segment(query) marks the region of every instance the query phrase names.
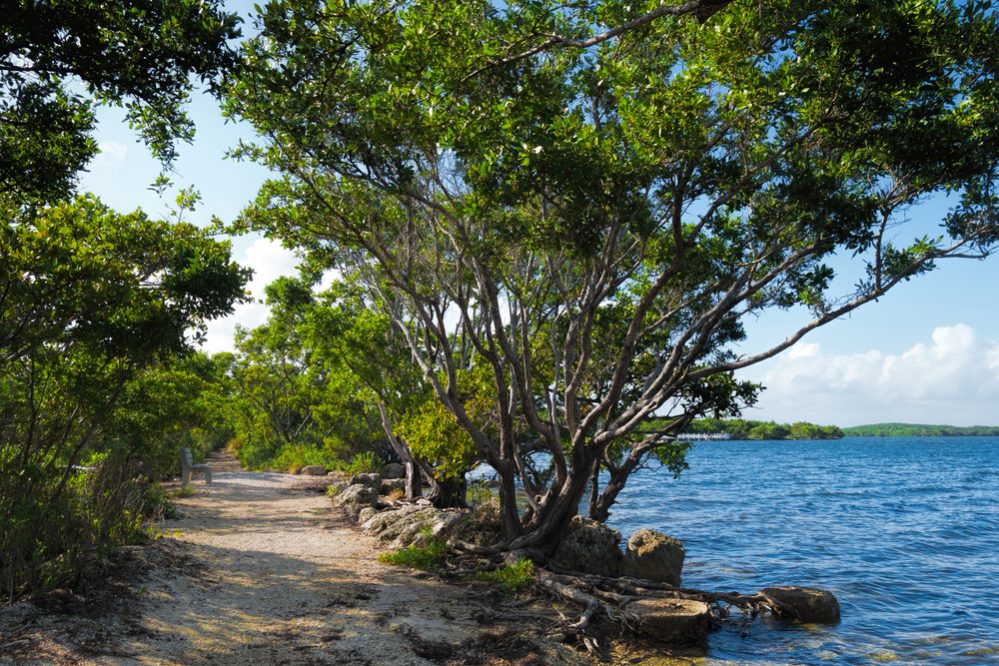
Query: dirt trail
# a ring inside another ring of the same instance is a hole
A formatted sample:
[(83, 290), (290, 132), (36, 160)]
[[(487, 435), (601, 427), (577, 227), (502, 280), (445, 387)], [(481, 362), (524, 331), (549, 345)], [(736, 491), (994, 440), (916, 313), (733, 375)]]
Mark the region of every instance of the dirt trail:
[(302, 477), (270, 473), (222, 472), (209, 487), (196, 482), (196, 494), (176, 501), (182, 518), (164, 523), (166, 535), (152, 546), (136, 549), (127, 568), (135, 572), (126, 588), (103, 595), (99, 604), (92, 599), (68, 599), (62, 609), (21, 603), (0, 617), (0, 639), (0, 662), (132, 664), (372, 664), (413, 665), (455, 663), (590, 663), (587, 659), (551, 645), (525, 628), (524, 617), (543, 618), (544, 609), (525, 610), (520, 619), (496, 608), (500, 605), (492, 589), (455, 587), (377, 562), (374, 540), (337, 521), (326, 495), (301, 489)]

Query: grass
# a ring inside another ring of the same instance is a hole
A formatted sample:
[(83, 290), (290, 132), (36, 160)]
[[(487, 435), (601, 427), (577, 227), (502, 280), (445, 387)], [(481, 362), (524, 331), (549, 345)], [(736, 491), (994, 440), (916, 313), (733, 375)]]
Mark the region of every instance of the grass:
[(446, 544), (440, 539), (430, 536), (429, 529), (425, 529), (422, 533), (426, 537), (423, 545), (411, 545), (399, 550), (386, 552), (379, 554), (378, 561), (392, 565), (431, 571), (436, 571), (440, 569), (446, 553)]
[(189, 485), (178, 488), (170, 493), (175, 497), (191, 497), (197, 495), (199, 491), (193, 486)]
[(534, 565), (529, 559), (520, 558), (516, 563), (505, 565), (493, 570), (480, 572), (475, 575), (476, 580), (494, 583), (503, 590), (509, 592), (515, 592), (531, 586), (534, 582)]

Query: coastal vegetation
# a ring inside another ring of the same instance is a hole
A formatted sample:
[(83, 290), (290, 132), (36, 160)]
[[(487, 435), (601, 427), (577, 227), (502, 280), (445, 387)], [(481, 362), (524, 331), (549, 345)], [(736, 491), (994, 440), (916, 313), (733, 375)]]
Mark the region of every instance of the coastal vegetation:
[[(144, 533), (143, 521), (164, 497), (148, 482), (172, 471), (182, 445), (200, 455), (225, 445), (250, 469), (342, 469), (367, 478), (348, 496), (378, 500), (382, 462), (402, 463), (408, 500), (426, 494), (440, 516), (467, 505), (466, 471), (487, 462), (499, 477), (495, 532), (490, 543), (430, 540), (385, 558), (402, 565), (434, 567), (447, 555), (488, 567), (486, 577), (513, 589), (531, 580), (585, 608), (575, 631), (628, 596), (666, 598), (670, 590), (602, 578), (586, 581), (543, 569), (574, 530), (611, 531), (603, 524), (632, 474), (654, 462), (679, 475), (689, 446), (674, 436), (717, 428), (748, 439), (836, 437), (835, 427), (735, 420), (762, 389), (734, 373), (780, 354), (806, 335), (954, 258), (986, 258), (999, 240), (999, 100), (995, 80), (999, 24), (990, 3), (783, 0), (767, 4), (722, 0), (681, 3), (563, 2), (276, 0), (258, 7), (252, 36), (236, 45), (238, 20), (213, 0), (77, 2), (71, 12), (43, 3), (18, 3), (0, 19), (0, 434), (0, 591), (5, 601), (79, 581), (92, 562)], [(268, 321), (237, 333), (233, 353), (197, 353), (207, 322), (232, 312), (251, 276), (231, 260), (229, 243), (184, 221), (199, 195), (181, 190), (169, 220), (118, 212), (76, 189), (77, 175), (98, 152), (93, 136), (97, 104), (120, 105), (166, 171), (193, 130), (182, 105), (199, 79), (258, 134), (234, 148), (235, 157), (263, 163), (274, 176), (226, 231), (263, 233), (300, 252), (302, 273), (267, 287)], [(753, 347), (743, 322), (793, 307), (812, 316), (779, 343)], [(914, 206), (938, 194), (950, 196), (939, 235), (904, 234)], [(777, 592), (737, 595), (693, 591), (696, 601), (777, 608)]]
[(684, 432), (691, 434), (724, 434), (735, 440), (822, 440), (843, 438), (845, 430), (835, 426), (823, 426), (805, 422), (796, 422), (789, 424), (778, 423), (771, 421), (759, 421), (739, 419), (695, 419)]
[[(701, 0), (675, 5), (621, 3), (370, 2), (287, 0), (262, 6), (258, 35), (243, 43), (243, 62), (227, 88), (227, 113), (250, 122), (260, 135), (235, 151), (276, 173), (231, 229), (259, 231), (301, 251), (310, 272), (337, 271), (387, 323), (436, 404), (420, 413), (448, 421), (417, 431), (455, 434), (498, 474), (503, 533), (500, 551), (533, 548), (549, 555), (563, 538), (586, 492), (590, 518), (604, 522), (632, 473), (654, 459), (675, 473), (683, 469), (685, 447), (672, 439), (698, 417), (731, 418), (755, 402), (759, 387), (732, 374), (784, 351), (804, 336), (952, 258), (984, 258), (992, 251), (999, 229), (996, 200), (999, 112), (994, 80), (995, 14), (988, 3), (782, 2), (767, 4)], [(745, 339), (744, 320), (795, 306), (814, 317), (779, 343), (760, 347)], [(942, 193), (951, 195), (939, 236), (904, 235), (913, 205)], [(839, 280), (830, 260), (835, 255), (845, 279)]]
[(843, 433), (848, 436), (879, 437), (918, 437), (941, 436), (999, 436), (999, 426), (969, 426), (963, 427), (957, 426), (899, 423), (882, 423), (848, 427), (843, 428)]
[(99, 151), (93, 137), (96, 104), (122, 105), (152, 151), (168, 167), (175, 155), (175, 141), (190, 138), (191, 125), (182, 108), (196, 78), (212, 87), (237, 58), (227, 42), (238, 34), (235, 17), (221, 12), (217, 2), (142, 0), (128, 3), (78, 2), (71, 10), (51, 3), (7, 3), (0, 19), (0, 432), (0, 600), (5, 602), (50, 588), (84, 583), (95, 564), (121, 544), (145, 537), (144, 519), (156, 511), (158, 494), (148, 488), (145, 477), (170, 465), (182, 440), (199, 439), (209, 446), (210, 435), (189, 429), (198, 401), (205, 397), (202, 358), (192, 354), (207, 321), (230, 313), (250, 274), (231, 260), (229, 244), (181, 220), (194, 199), (189, 192), (179, 197), (174, 220), (156, 220), (139, 211), (122, 214), (75, 190), (78, 173)]

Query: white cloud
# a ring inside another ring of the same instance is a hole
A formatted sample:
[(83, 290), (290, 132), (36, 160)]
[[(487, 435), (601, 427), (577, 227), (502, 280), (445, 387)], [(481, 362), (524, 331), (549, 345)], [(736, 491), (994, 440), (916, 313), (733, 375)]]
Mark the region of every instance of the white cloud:
[(129, 147), (119, 142), (109, 141), (107, 142), (99, 142), (98, 147), (100, 152), (91, 164), (91, 168), (101, 168), (114, 167), (123, 164)]
[(745, 417), (791, 421), (802, 420), (843, 425), (891, 421), (964, 425), (999, 424), (999, 343), (979, 338), (971, 327), (962, 324), (934, 328), (930, 342), (921, 342), (900, 353), (889, 353), (874, 349), (862, 353), (839, 355), (825, 353), (817, 343), (799, 343), (778, 358), (743, 373), (744, 376), (767, 386), (756, 409), (746, 411)]
[(294, 252), (283, 247), (279, 242), (263, 238), (259, 238), (246, 249), (242, 258), (238, 258), (239, 263), (254, 270), (254, 275), (248, 287), (255, 299), (263, 299), (265, 287), (279, 277), (296, 274), (299, 261)]
[(208, 326), (206, 342), (201, 347), (208, 353), (232, 350), (236, 326), (251, 329), (263, 324), (267, 318), (269, 309), (262, 301), (265, 295), (265, 287), (279, 277), (297, 274), (298, 259), (293, 252), (284, 248), (276, 241), (260, 238), (253, 242), (236, 260), (242, 265), (253, 269), (254, 274), (247, 288), (253, 298), (252, 302), (237, 305), (233, 314), (228, 317), (211, 322)]

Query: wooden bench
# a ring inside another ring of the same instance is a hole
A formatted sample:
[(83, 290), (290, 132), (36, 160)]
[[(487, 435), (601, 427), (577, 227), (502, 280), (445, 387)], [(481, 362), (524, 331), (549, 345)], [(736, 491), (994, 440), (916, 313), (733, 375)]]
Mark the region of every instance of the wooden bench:
[(192, 454), (189, 448), (183, 446), (180, 450), (180, 458), (182, 469), (182, 487), (187, 487), (191, 481), (192, 474), (195, 472), (204, 472), (206, 485), (212, 483), (212, 473), (208, 464), (194, 464)]

